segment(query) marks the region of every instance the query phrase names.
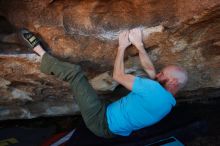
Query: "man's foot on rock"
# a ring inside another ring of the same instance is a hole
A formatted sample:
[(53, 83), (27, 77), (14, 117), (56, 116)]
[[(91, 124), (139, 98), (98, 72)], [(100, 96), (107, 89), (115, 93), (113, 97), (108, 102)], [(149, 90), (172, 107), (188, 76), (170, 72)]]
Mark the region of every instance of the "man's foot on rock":
[(40, 44), (38, 45), (37, 46), (33, 48), (33, 51), (40, 55), (42, 57), (46, 52), (42, 47)]
[(38, 55), (42, 57), (45, 54), (43, 53), (47, 53), (45, 51), (40, 44), (40, 39), (31, 32), (29, 30), (25, 29), (22, 29), (20, 30), (18, 35), (20, 40), (21, 40), (23, 44), (33, 51)]

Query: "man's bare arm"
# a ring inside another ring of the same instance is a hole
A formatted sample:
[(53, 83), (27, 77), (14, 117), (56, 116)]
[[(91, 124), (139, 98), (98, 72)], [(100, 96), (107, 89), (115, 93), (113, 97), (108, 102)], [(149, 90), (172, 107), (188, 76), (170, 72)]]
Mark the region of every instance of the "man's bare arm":
[(129, 38), (132, 44), (135, 45), (139, 52), (139, 55), (141, 63), (144, 69), (148, 74), (151, 79), (154, 79), (156, 74), (155, 68), (154, 68), (153, 64), (144, 48), (144, 46), (142, 40), (142, 33), (140, 28), (135, 28), (130, 31)]
[(154, 66), (152, 62), (149, 57), (149, 56), (145, 50), (143, 46), (141, 46), (138, 48), (139, 52), (139, 57), (144, 70), (145, 70), (145, 73), (146, 71), (151, 79), (155, 79), (156, 73)]
[(132, 90), (132, 88), (134, 80), (134, 76), (129, 74), (125, 74), (124, 69), (124, 50), (119, 48), (118, 47), (118, 52), (116, 58), (114, 66), (113, 77), (113, 79), (117, 81), (119, 83), (125, 87), (130, 90)]
[(132, 88), (134, 80), (134, 76), (129, 74), (125, 74), (124, 69), (124, 53), (126, 48), (131, 44), (128, 39), (129, 31), (126, 31), (122, 32), (119, 36), (119, 45), (117, 55), (115, 61), (113, 75), (113, 79), (117, 81), (119, 83), (125, 87), (130, 90), (132, 90)]

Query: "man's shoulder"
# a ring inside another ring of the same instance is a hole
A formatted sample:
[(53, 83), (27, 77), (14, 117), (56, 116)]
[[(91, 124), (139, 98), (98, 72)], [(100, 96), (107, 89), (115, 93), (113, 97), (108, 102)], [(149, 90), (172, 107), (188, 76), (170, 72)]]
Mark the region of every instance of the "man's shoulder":
[(159, 85), (160, 85), (158, 81), (145, 77), (136, 76), (135, 78), (135, 82), (136, 80), (138, 84), (151, 84), (154, 85), (152, 84)]
[(157, 81), (151, 79), (140, 77), (135, 77), (135, 79), (132, 91), (139, 94), (140, 95), (153, 94), (153, 92), (156, 92), (164, 89), (162, 87)]

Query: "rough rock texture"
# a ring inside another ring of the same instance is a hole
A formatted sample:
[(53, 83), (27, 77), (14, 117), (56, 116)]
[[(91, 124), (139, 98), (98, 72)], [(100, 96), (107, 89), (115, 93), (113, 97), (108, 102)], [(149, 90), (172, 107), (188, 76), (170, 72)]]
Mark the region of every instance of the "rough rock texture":
[[(137, 27), (143, 27), (145, 46), (158, 70), (167, 65), (172, 64), (176, 64), (185, 67), (189, 74), (189, 81), (187, 86), (181, 94), (179, 95), (180, 99), (189, 99), (192, 94), (199, 96), (214, 91), (214, 96), (219, 94), (218, 90), (220, 87), (220, 0), (171, 0), (167, 1), (161, 0), (73, 0), (11, 0), (10, 1), (0, 0), (0, 65), (1, 69), (0, 76), (0, 119), (29, 118), (40, 116), (49, 115), (76, 114), (79, 110), (76, 104), (72, 104), (72, 95), (66, 83), (64, 83), (53, 77), (41, 74), (38, 69), (39, 65), (39, 58), (32, 54), (19, 43), (15, 34), (16, 29), (23, 27), (28, 28), (37, 33), (48, 43), (50, 52), (54, 55), (66, 61), (81, 64), (90, 79), (97, 77), (90, 81), (97, 90), (102, 91), (110, 91), (114, 90), (117, 84), (111, 78), (111, 73), (116, 53), (118, 33), (122, 30)], [(138, 52), (134, 47), (130, 47), (126, 54), (126, 63), (127, 71), (142, 74), (137, 56)]]

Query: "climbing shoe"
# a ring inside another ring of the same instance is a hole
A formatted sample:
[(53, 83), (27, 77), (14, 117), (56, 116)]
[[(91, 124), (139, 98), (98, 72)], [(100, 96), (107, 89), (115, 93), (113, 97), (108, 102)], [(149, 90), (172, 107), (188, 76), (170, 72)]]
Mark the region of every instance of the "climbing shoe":
[(40, 39), (38, 37), (28, 30), (24, 28), (22, 29), (20, 29), (18, 33), (18, 36), (22, 43), (24, 45), (30, 49), (32, 50), (33, 48), (40, 44)]

